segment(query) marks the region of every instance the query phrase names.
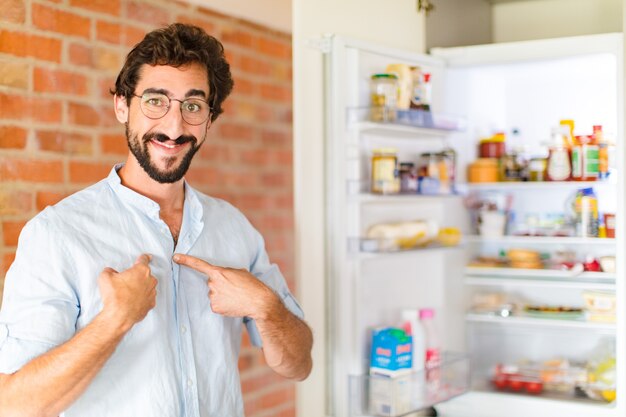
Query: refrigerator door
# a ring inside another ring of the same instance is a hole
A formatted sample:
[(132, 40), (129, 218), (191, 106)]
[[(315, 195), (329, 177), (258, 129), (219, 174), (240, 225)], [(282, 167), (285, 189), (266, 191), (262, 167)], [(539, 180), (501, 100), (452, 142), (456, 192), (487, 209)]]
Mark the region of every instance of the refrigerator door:
[[(351, 395), (349, 375), (358, 383), (360, 377), (368, 374), (371, 331), (375, 328), (400, 321), (400, 309), (426, 305), (436, 308), (438, 327), (445, 330), (446, 345), (463, 352), (464, 344), (464, 308), (462, 300), (462, 262), (451, 262), (454, 257), (463, 257), (463, 250), (430, 250), (383, 253), (365, 246), (382, 242), (364, 240), (369, 226), (388, 222), (430, 220), (463, 229), (468, 222), (459, 196), (449, 194), (446, 198), (409, 196), (383, 196), (370, 193), (370, 159), (377, 148), (397, 147), (400, 157), (409, 160), (418, 158), (422, 152), (441, 150), (458, 135), (459, 119), (440, 113), (433, 113), (435, 126), (421, 127), (414, 124), (379, 123), (370, 121), (370, 78), (372, 74), (384, 72), (389, 64), (400, 63), (419, 67), (431, 74), (433, 85), (432, 108), (442, 108), (442, 94), (445, 88), (446, 69), (442, 58), (406, 53), (338, 37), (329, 37), (329, 52), (326, 56), (327, 104), (326, 108), (327, 192), (328, 280), (330, 317), (329, 328), (329, 402), (331, 415), (342, 416), (355, 415), (354, 403), (365, 398), (354, 398), (354, 387)], [(455, 295), (450, 295), (445, 279), (448, 275), (452, 282), (447, 282)]]

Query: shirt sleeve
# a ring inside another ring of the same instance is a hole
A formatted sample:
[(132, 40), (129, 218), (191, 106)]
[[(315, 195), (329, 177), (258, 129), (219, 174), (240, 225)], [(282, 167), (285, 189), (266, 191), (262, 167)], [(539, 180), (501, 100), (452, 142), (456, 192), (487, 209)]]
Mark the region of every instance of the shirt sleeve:
[[(304, 314), (300, 306), (290, 291), (282, 274), (277, 265), (270, 263), (269, 258), (265, 250), (263, 239), (259, 233), (255, 231), (257, 243), (257, 256), (253, 262), (250, 269), (253, 274), (276, 292), (281, 299), (288, 310), (300, 319), (304, 319)], [(262, 341), (254, 319), (245, 318), (244, 321), (252, 344), (259, 347), (262, 347)]]
[(25, 226), (20, 236), (15, 259), (6, 276), (2, 307), (0, 314), (0, 373), (14, 373), (31, 360), (70, 339), (75, 332), (79, 308), (78, 298), (71, 280), (75, 275), (71, 262), (72, 257), (67, 254), (62, 236), (51, 229), (48, 222), (43, 219), (36, 217)]

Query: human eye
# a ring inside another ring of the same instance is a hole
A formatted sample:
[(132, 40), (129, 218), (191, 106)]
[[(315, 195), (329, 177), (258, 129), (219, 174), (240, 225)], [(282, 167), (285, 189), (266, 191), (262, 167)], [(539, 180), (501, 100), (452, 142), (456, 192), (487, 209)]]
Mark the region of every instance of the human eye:
[(167, 107), (169, 103), (169, 101), (166, 96), (158, 94), (147, 94), (143, 96), (143, 103), (148, 106), (158, 108)]
[(195, 113), (202, 112), (203, 108), (206, 107), (206, 103), (203, 102), (199, 100), (186, 100), (183, 105), (185, 111), (189, 113)]

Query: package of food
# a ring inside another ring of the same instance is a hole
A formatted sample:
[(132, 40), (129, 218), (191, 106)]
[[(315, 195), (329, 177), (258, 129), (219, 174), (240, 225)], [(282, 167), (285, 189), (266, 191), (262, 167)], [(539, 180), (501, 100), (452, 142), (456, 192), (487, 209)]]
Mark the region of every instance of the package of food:
[(388, 251), (413, 248), (417, 246), (427, 245), (438, 237), (439, 228), (436, 222), (428, 220), (416, 220), (411, 221), (375, 224), (368, 229), (366, 235), (366, 239), (375, 239), (378, 243), (378, 250), (384, 251)]
[(584, 291), (583, 295), (587, 312), (587, 317), (589, 321), (600, 322), (615, 322), (616, 318), (616, 298), (614, 292), (598, 291)]

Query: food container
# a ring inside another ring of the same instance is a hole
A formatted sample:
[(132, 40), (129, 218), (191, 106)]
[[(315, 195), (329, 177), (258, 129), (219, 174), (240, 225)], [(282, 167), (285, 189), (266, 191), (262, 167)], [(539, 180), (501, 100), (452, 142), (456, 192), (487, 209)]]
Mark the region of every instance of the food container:
[(609, 238), (615, 238), (615, 214), (609, 213), (605, 213), (604, 216), (604, 220), (606, 231), (606, 237)]
[(498, 158), (502, 157), (505, 153), (505, 144), (504, 140), (499, 140), (490, 138), (481, 140), (479, 144), (479, 158)]
[(494, 158), (480, 158), (468, 165), (468, 181), (471, 183), (498, 182), (498, 160)]
[(529, 172), (529, 180), (532, 181), (538, 182), (542, 181), (546, 181), (546, 174), (547, 158), (536, 157), (530, 159), (528, 168)]
[(371, 104), (370, 119), (376, 122), (388, 122), (396, 120), (396, 111), (398, 96), (398, 78), (395, 74), (383, 73), (371, 75), (370, 86), (370, 100)]
[(616, 305), (615, 294), (610, 292), (596, 291), (584, 291), (583, 296), (588, 316), (587, 317), (589, 321), (600, 322), (608, 322), (610, 323), (615, 322), (616, 314)]
[(394, 194), (400, 192), (400, 181), (398, 169), (397, 152), (396, 148), (380, 148), (373, 151), (371, 167), (371, 192), (381, 194)]

